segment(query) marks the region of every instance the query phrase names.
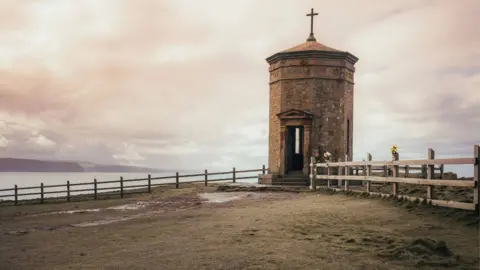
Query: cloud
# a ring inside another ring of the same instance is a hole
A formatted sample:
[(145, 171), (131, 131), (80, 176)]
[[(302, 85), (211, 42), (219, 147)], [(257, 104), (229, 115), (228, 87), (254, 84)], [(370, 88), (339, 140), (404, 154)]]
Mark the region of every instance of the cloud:
[(305, 15), (313, 6), (318, 10), (315, 25), (317, 40), (329, 46), (351, 52), (360, 58), (355, 75), (354, 159), (362, 159), (368, 151), (377, 159), (388, 158), (388, 147), (395, 142), (402, 150), (402, 157), (424, 157), (428, 147), (434, 147), (439, 155), (471, 156), (472, 143), (480, 143), (479, 109), (480, 105), (480, 36), (472, 25), (480, 25), (476, 11), (480, 9), (480, 3), (475, 0), (464, 0), (461, 5), (449, 0), (333, 1), (213, 1), (194, 2), (185, 0), (171, 1), (56, 0), (52, 1), (3, 1), (0, 5), (0, 127), (0, 155), (30, 157), (84, 160), (103, 163), (118, 163), (170, 168), (255, 167), (260, 167), (267, 159), (268, 109), (268, 66), (264, 59), (276, 52), (304, 42), (308, 35), (309, 22)]
[(9, 144), (9, 140), (7, 140), (4, 136), (0, 136), (0, 148), (6, 148)]

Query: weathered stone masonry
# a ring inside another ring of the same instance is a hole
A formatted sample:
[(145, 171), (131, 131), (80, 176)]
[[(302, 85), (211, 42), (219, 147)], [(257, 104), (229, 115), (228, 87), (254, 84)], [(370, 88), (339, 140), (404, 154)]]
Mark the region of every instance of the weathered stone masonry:
[(294, 109), (312, 114), (313, 118), (309, 124), (304, 125), (307, 140), (304, 141), (304, 172), (306, 173), (308, 169), (309, 158), (314, 147), (318, 147), (321, 152), (329, 150), (335, 157), (343, 160), (348, 148), (348, 159), (352, 159), (353, 137), (353, 97), (355, 64), (358, 58), (349, 53), (336, 50), (323, 45), (314, 41), (308, 41), (291, 49), (276, 54), (266, 59), (270, 66), (270, 99), (269, 122), (269, 174), (282, 174), (282, 148), (284, 143), (282, 133), (282, 128), (278, 114)]

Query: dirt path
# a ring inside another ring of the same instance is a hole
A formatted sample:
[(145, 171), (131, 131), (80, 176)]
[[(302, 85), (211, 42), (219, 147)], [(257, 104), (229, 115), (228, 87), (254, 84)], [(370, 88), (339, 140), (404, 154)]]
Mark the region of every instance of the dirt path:
[[(221, 193), (214, 195), (202, 194), (213, 189), (188, 188), (121, 200), (0, 208), (0, 269), (224, 269), (474, 269), (478, 269), (479, 242), (477, 226), (469, 226), (455, 218), (432, 215), (429, 211), (420, 209), (412, 211), (381, 200), (356, 198), (340, 195), (277, 192), (273, 193)], [(76, 210), (72, 213), (47, 214), (53, 211)], [(106, 219), (114, 222), (101, 224)], [(80, 224), (87, 226), (71, 226)]]

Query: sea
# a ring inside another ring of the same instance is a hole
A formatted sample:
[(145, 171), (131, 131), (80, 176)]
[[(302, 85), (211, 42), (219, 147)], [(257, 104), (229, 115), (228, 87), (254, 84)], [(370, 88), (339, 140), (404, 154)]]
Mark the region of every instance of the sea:
[[(97, 192), (111, 192), (120, 190), (120, 183), (106, 183), (104, 182), (119, 180), (122, 176), (124, 181), (123, 185), (125, 190), (134, 189), (133, 186), (144, 185), (148, 185), (148, 173), (101, 173), (85, 172), (65, 173), (57, 172), (53, 173), (21, 172), (0, 172), (0, 201), (4, 200), (14, 200), (14, 189), (16, 184), (18, 189), (19, 200), (41, 198), (39, 195), (29, 193), (40, 193), (42, 182), (44, 186), (44, 198), (59, 197), (65, 197), (67, 193), (66, 181), (70, 181), (70, 192), (71, 196), (89, 193), (94, 193), (91, 191), (82, 191), (82, 189), (94, 189), (94, 179), (97, 179), (97, 188), (110, 188), (107, 190), (100, 190)], [(172, 172), (150, 173), (152, 179), (150, 184), (155, 185), (175, 183), (175, 178), (176, 172)], [(182, 177), (182, 175), (203, 174), (203, 172), (186, 172), (180, 174), (179, 183), (184, 183), (194, 181), (204, 181), (204, 175), (191, 177)], [(244, 177), (251, 176), (253, 179), (240, 179), (236, 182), (253, 183), (257, 181), (254, 177), (259, 175), (258, 171), (251, 173), (237, 173), (235, 177)], [(209, 175), (208, 180), (232, 178), (232, 173), (227, 174)], [(130, 179), (145, 179), (138, 181), (125, 181)], [(153, 179), (157, 177), (170, 177), (167, 179)], [(226, 180), (218, 182), (232, 182), (232, 180)], [(74, 184), (86, 183), (84, 185), (74, 185)], [(61, 193), (47, 193), (56, 191)], [(231, 168), (224, 171), (231, 171)]]

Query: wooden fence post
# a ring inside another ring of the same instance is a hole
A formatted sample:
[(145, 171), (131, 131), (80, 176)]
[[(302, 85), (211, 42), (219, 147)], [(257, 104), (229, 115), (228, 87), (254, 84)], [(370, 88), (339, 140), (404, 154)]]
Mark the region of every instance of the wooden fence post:
[[(371, 165), (367, 165), (367, 172), (366, 170), (367, 179), (372, 175), (372, 167)], [(371, 191), (371, 181), (369, 181), (367, 180), (367, 186), (366, 190), (369, 194)], [(369, 153), (367, 153), (367, 162), (371, 162), (372, 160), (372, 155)]]
[(232, 176), (233, 183), (236, 183), (236, 171), (235, 167), (233, 167)]
[(427, 177), (427, 167), (426, 165), (422, 165), (421, 168), (422, 178), (426, 179)]
[(441, 164), (440, 167), (440, 179), (443, 179), (444, 178), (443, 173), (444, 175), (444, 164)]
[(70, 182), (71, 181), (67, 180), (67, 202), (70, 202)]
[[(338, 171), (338, 176), (342, 176), (343, 174), (343, 167), (339, 166), (337, 167)], [(343, 180), (339, 179), (337, 181), (337, 186), (340, 190), (342, 187), (342, 181)], [(341, 162), (341, 161), (339, 158), (337, 162)]]
[(209, 185), (208, 184), (208, 172), (209, 171), (205, 170), (205, 181), (204, 179), (205, 183), (205, 186)]
[(120, 195), (122, 199), (124, 196), (124, 189), (123, 182), (123, 178), (121, 175), (120, 180)]
[[(347, 191), (349, 190), (349, 182), (351, 182), (347, 179), (345, 179), (344, 182), (345, 182), (344, 186), (344, 190)], [(346, 165), (345, 166), (345, 176), (349, 176), (350, 174), (350, 167)], [(345, 162), (348, 162), (348, 156), (346, 153), (345, 158)], [(352, 172), (353, 174), (353, 171)]]
[(97, 180), (98, 179), (94, 178), (94, 199), (96, 200), (98, 199), (97, 184)]
[(18, 202), (18, 187), (16, 184), (14, 187), (14, 198), (15, 206)]
[[(397, 182), (393, 182), (395, 183), (392, 183), (392, 195), (394, 196), (398, 196), (398, 190), (399, 184)], [(394, 179), (398, 177), (399, 171), (399, 167), (398, 165), (394, 165), (393, 172), (392, 170), (392, 175)], [(399, 155), (398, 153), (393, 157), (393, 161), (398, 161), (399, 159)]]
[(315, 191), (316, 189), (316, 161), (315, 157), (311, 157), (310, 164), (310, 184), (310, 189)]
[(148, 193), (151, 193), (151, 176), (152, 175), (148, 174)]
[(480, 172), (480, 149), (479, 145), (474, 145), (474, 159), (475, 157), (474, 166), (474, 181), (475, 185), (474, 190), (474, 201), (475, 209), (477, 213), (477, 215), (480, 215), (480, 209), (479, 198), (480, 188), (479, 184)]
[(40, 188), (40, 197), (41, 195), (40, 202), (43, 203), (44, 201), (44, 185), (45, 184), (41, 183)]
[[(427, 168), (427, 179), (433, 179), (434, 177), (434, 165), (428, 165)], [(428, 186), (427, 187), (427, 199), (433, 199), (434, 195), (433, 185), (430, 185)], [(435, 153), (433, 149), (429, 148), (428, 151), (428, 159), (431, 160), (435, 159)]]
[[(330, 176), (332, 175), (332, 166), (331, 168), (327, 162), (327, 175)], [(327, 179), (327, 188), (331, 188), (331, 179)]]
[(179, 172), (176, 172), (176, 189), (180, 188), (179, 187), (179, 180), (180, 176), (179, 178)]
[(262, 165), (262, 174), (266, 174), (266, 170), (265, 165)]
[(408, 178), (409, 176), (409, 165), (405, 165), (405, 178)]

